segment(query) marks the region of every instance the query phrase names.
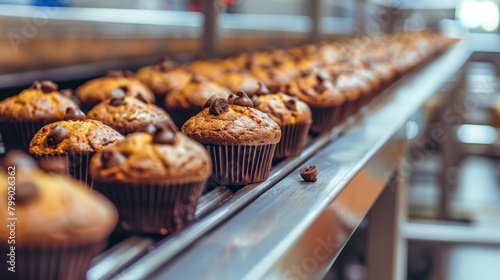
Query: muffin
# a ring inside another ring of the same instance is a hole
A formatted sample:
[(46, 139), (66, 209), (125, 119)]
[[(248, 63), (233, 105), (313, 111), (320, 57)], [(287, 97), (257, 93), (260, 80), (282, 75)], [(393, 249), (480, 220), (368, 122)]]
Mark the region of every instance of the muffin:
[(172, 125), (175, 130), (177, 129), (170, 117), (164, 110), (153, 104), (149, 104), (130, 96), (126, 96), (124, 91), (120, 89), (116, 89), (111, 92), (111, 99), (106, 100), (97, 105), (87, 114), (87, 118), (97, 120), (114, 129), (123, 135), (126, 135), (136, 131), (138, 128), (146, 123), (158, 124), (159, 123), (168, 123)]
[(89, 111), (95, 105), (105, 100), (110, 98), (110, 94), (113, 89), (120, 88), (125, 91), (127, 96), (132, 96), (145, 101), (147, 103), (155, 103), (155, 96), (147, 86), (135, 78), (135, 76), (132, 72), (126, 71), (109, 71), (107, 76), (98, 78), (88, 81), (75, 90), (77, 97), (80, 102), (82, 107), (85, 111)]
[[(15, 239), (9, 239), (9, 244), (5, 243), (0, 244), (4, 262), (10, 268), (11, 255), (15, 255), (15, 272), (11, 272), (4, 266), (0, 273), (0, 279), (39, 280), (66, 279), (85, 279), (87, 270), (93, 258), (97, 256), (106, 246), (107, 240), (117, 223), (117, 212), (113, 204), (100, 194), (90, 191), (80, 182), (66, 176), (45, 173), (37, 168), (27, 156), (18, 154), (13, 156), (9, 153), (3, 161), (0, 176), (2, 190), (0, 194), (1, 207), (6, 210), (10, 205), (13, 211), (0, 211), (0, 217), (10, 225), (1, 227), (0, 235), (6, 242), (8, 236), (13, 236), (15, 230)], [(13, 173), (9, 166), (16, 166), (15, 175), (15, 191), (9, 183)], [(15, 206), (8, 204), (10, 197), (15, 198)], [(11, 246), (16, 246), (13, 251)]]
[(269, 174), (275, 149), (281, 137), (281, 131), (278, 124), (266, 114), (254, 108), (252, 100), (242, 91), (229, 96), (229, 100), (221, 97), (214, 96), (208, 100), (203, 110), (184, 124), (181, 130), (188, 136), (206, 146), (211, 155), (213, 170), (211, 179), (217, 184), (224, 185), (241, 185), (265, 181)]
[(286, 92), (289, 95), (297, 97), (302, 101), (309, 105), (311, 109), (313, 122), (310, 130), (315, 133), (321, 133), (330, 131), (336, 126), (340, 124), (341, 120), (342, 111), (345, 110), (344, 106), (346, 98), (332, 82), (329, 78), (328, 75), (322, 72), (308, 71), (301, 71), (300, 77), (298, 78), (289, 85)]
[(170, 92), (165, 99), (165, 106), (167, 111), (170, 115), (177, 126), (181, 126), (191, 117), (201, 111), (207, 99), (214, 95), (221, 97), (227, 98), (232, 92), (228, 89), (199, 75), (193, 75), (191, 80), (184, 88)]
[(205, 77), (211, 80), (215, 80), (227, 70), (224, 60), (208, 60), (198, 59), (200, 60), (195, 60), (186, 65), (186, 68), (190, 73)]
[(31, 87), (23, 91), (17, 95), (6, 99), (0, 102), (0, 132), (2, 135), (2, 140), (7, 151), (13, 149), (20, 149), (24, 151), (28, 151), (31, 139), (40, 128), (49, 123), (63, 120), (67, 107), (79, 108), (71, 99), (72, 91), (69, 89), (58, 91), (58, 85), (50, 81), (45, 81), (41, 82), (35, 81)]
[(83, 112), (68, 106), (67, 112), (64, 118), (66, 120), (47, 125), (38, 131), (30, 143), (30, 153), (40, 159), (45, 157), (54, 158), (66, 161), (67, 169), (68, 174), (92, 187), (92, 180), (88, 171), (88, 167), (90, 159), (94, 153), (103, 149), (111, 145), (124, 138), (122, 135), (110, 127), (96, 120), (87, 119)]
[(128, 135), (124, 140), (97, 153), (92, 159), (90, 168), (95, 184), (95, 189), (105, 195), (117, 206), (120, 216), (120, 228), (125, 231), (164, 234), (178, 231), (194, 219), (197, 203), (204, 189), (205, 184), (211, 173), (211, 164), (209, 155), (204, 147), (181, 133), (171, 130), (169, 126), (155, 126), (151, 124), (146, 124), (138, 132)]
[(164, 105), (164, 98), (170, 91), (182, 89), (191, 79), (191, 74), (186, 70), (176, 63), (168, 59), (164, 59), (155, 65), (143, 67), (137, 71), (136, 78), (147, 86), (155, 93), (157, 105), (158, 104)]
[(276, 148), (274, 158), (284, 158), (299, 155), (305, 145), (307, 139), (307, 135), (311, 126), (312, 120), (312, 115), (309, 106), (295, 97), (292, 97), (280, 92), (272, 94), (262, 94), (262, 89), (258, 95), (254, 96), (252, 100), (256, 109), (268, 114), (280, 127), (282, 134), (281, 139)]
[(252, 75), (265, 84), (272, 92), (276, 92), (283, 91), (286, 85), (290, 83), (295, 79), (299, 72), (299, 70), (295, 63), (289, 58), (276, 58), (272, 60), (272, 65), (258, 65), (251, 63), (247, 66)]
[(232, 92), (237, 92), (241, 90), (247, 93), (251, 98), (259, 88), (259, 80), (253, 76), (246, 70), (242, 71), (238, 71), (234, 69), (232, 69), (218, 77), (215, 81), (218, 84), (227, 88)]

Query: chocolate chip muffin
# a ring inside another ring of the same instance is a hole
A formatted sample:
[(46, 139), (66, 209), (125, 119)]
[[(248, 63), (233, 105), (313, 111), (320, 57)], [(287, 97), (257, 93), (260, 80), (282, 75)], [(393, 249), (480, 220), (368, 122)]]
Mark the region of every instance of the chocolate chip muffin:
[(217, 83), (227, 88), (232, 92), (237, 92), (241, 90), (247, 93), (251, 98), (259, 88), (259, 80), (253, 76), (247, 71), (238, 71), (235, 69), (231, 69), (231, 70), (219, 76), (215, 81)]
[(297, 97), (304, 102), (308, 104), (311, 109), (313, 122), (311, 127), (311, 131), (317, 133), (321, 133), (329, 131), (341, 122), (341, 115), (345, 102), (345, 97), (340, 91), (332, 82), (327, 74), (323, 72), (309, 71), (301, 71), (300, 77), (287, 86), (287, 94), (293, 96)]
[(90, 159), (93, 154), (123, 139), (122, 135), (110, 127), (96, 120), (87, 119), (83, 112), (72, 107), (68, 107), (65, 117), (65, 121), (56, 122), (45, 126), (37, 132), (30, 144), (30, 153), (36, 157), (40, 158), (45, 157), (59, 157), (66, 161), (68, 173), (75, 178), (82, 181), (92, 188), (92, 181), (88, 169)]
[[(7, 202), (12, 200), (7, 196), (13, 194), (15, 205), (11, 205), (13, 211), (0, 211), (0, 217), (12, 227), (0, 227), (0, 235), (7, 241), (7, 237), (12, 235), (15, 229), (15, 242), (2, 242), (0, 249), (4, 252), (2, 260), (7, 263), (12, 259), (7, 255), (13, 251), (11, 246), (15, 246), (15, 273), (8, 271), (6, 267), (0, 271), (0, 279), (46, 280), (53, 279), (84, 279), (91, 260), (105, 248), (109, 236), (116, 225), (118, 219), (117, 212), (113, 204), (100, 194), (90, 191), (80, 182), (66, 176), (45, 173), (36, 167), (27, 155), (15, 155), (8, 153), (1, 165), (0, 178), (0, 199), (2, 206), (7, 210)], [(11, 166), (15, 166), (15, 186), (9, 183), (14, 170)]]
[(201, 111), (207, 99), (214, 95), (221, 97), (227, 98), (232, 92), (228, 89), (199, 75), (193, 75), (189, 83), (183, 88), (179, 90), (174, 90), (167, 95), (165, 99), (165, 106), (167, 111), (171, 116), (176, 125), (180, 127), (191, 117)]
[(135, 74), (128, 71), (110, 71), (107, 76), (88, 81), (79, 87), (76, 91), (77, 97), (85, 111), (89, 111), (95, 105), (105, 100), (110, 98), (110, 94), (113, 89), (119, 88), (126, 92), (126, 95), (135, 97), (148, 103), (155, 103), (155, 96), (147, 86), (135, 78)]
[(87, 115), (88, 118), (100, 121), (114, 129), (120, 133), (126, 135), (136, 131), (141, 126), (147, 123), (157, 124), (160, 123), (169, 123), (176, 129), (175, 125), (168, 114), (164, 110), (153, 104), (149, 104), (130, 96), (126, 97), (125, 92), (120, 89), (116, 89), (111, 92), (111, 99), (106, 100), (95, 106)]
[(146, 124), (137, 132), (129, 135), (122, 141), (97, 153), (91, 160), (91, 173), (94, 179), (96, 189), (108, 197), (117, 207), (120, 214), (120, 227), (126, 231), (165, 234), (175, 232), (191, 222), (194, 218), (197, 202), (211, 173), (211, 163), (209, 155), (204, 147), (181, 133), (173, 130), (168, 126)]
[(164, 98), (171, 90), (181, 90), (191, 79), (191, 75), (189, 72), (173, 61), (168, 59), (164, 59), (155, 65), (143, 67), (137, 71), (137, 79), (146, 85), (155, 93), (157, 104), (164, 105)]
[(186, 68), (190, 73), (205, 77), (211, 80), (214, 80), (227, 71), (227, 67), (225, 64), (224, 60), (208, 60), (198, 59), (186, 64)]
[(254, 108), (252, 100), (243, 92), (230, 95), (228, 99), (214, 96), (208, 100), (203, 110), (195, 116), (189, 119), (182, 127), (182, 132), (204, 145), (208, 148), (212, 159), (213, 169), (212, 179), (215, 183), (223, 185), (242, 185), (266, 180), (270, 170), (275, 148), (281, 137), (281, 131), (278, 124), (266, 114)]
[[(305, 145), (305, 144), (312, 121), (312, 115), (309, 106), (295, 97), (292, 97), (280, 92), (272, 94), (260, 94), (253, 97), (252, 100), (256, 109), (268, 114), (280, 127), (282, 132), (282, 136), (280, 141), (277, 146), (274, 156), (274, 158), (284, 158), (299, 155)], [(261, 93), (263, 89), (258, 92)]]
[(2, 140), (7, 151), (13, 149), (20, 149), (24, 151), (28, 151), (30, 141), (36, 132), (45, 125), (52, 122), (63, 120), (65, 113), (67, 107), (79, 108), (71, 99), (72, 91), (68, 89), (64, 90), (58, 90), (58, 85), (50, 81), (45, 81), (41, 82), (35, 81), (31, 87), (23, 91), (17, 95), (6, 99), (0, 102), (0, 133), (3, 135)]

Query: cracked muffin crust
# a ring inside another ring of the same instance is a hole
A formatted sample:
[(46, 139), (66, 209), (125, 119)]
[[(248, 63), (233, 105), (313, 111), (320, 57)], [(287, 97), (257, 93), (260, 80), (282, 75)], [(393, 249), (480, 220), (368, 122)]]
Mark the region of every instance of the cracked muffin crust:
[(139, 99), (141, 99), (148, 103), (155, 103), (155, 96), (148, 87), (138, 80), (135, 77), (133, 73), (117, 71), (110, 71), (107, 76), (98, 78), (88, 81), (75, 90), (77, 97), (83, 106), (89, 108), (111, 97), (110, 94), (112, 90), (119, 88), (126, 92), (126, 96), (133, 96)]
[(73, 120), (56, 122), (45, 126), (35, 135), (30, 144), (30, 153), (37, 155), (51, 155), (64, 154), (74, 152), (96, 152), (123, 139), (122, 135), (110, 127), (96, 120), (85, 119), (87, 120)]
[(149, 87), (158, 97), (167, 95), (170, 91), (182, 89), (191, 79), (191, 74), (186, 70), (176, 63), (170, 60), (161, 60), (158, 64), (144, 67), (138, 70), (136, 74), (137, 79)]
[(92, 110), (88, 112), (87, 117), (91, 119), (97, 120), (111, 127), (120, 133), (126, 135), (136, 131), (141, 126), (146, 123), (150, 123), (155, 124), (164, 122), (168, 122), (175, 126), (169, 115), (161, 108), (153, 104), (147, 104), (133, 97), (118, 96), (104, 101), (95, 106)]
[[(67, 107), (79, 107), (68, 96), (68, 91), (63, 92), (59, 91), (57, 85), (49, 81), (43, 81), (42, 83), (36, 82), (29, 88), (24, 90), (18, 95), (8, 98), (0, 102), (0, 121), (49, 121), (58, 121), (63, 119)], [(51, 86), (42, 87), (42, 84), (45, 84), (49, 82)]]
[(229, 105), (228, 111), (218, 115), (212, 113), (209, 108), (205, 108), (198, 114), (190, 119), (183, 125), (182, 130), (185, 134), (203, 144), (224, 145), (251, 145), (274, 144), (279, 142), (281, 135), (281, 131), (277, 123), (266, 114), (254, 108), (250, 107), (235, 105)]
[[(138, 132), (129, 135), (122, 141), (98, 153), (92, 158), (91, 165), (91, 173), (95, 180), (102, 182), (143, 183), (182, 182), (194, 182), (206, 180), (211, 172), (211, 165), (210, 158), (207, 151), (203, 146), (179, 132), (173, 132), (172, 141), (169, 143), (156, 143), (154, 135), (143, 132)], [(123, 155), (117, 164), (110, 164), (111, 160), (107, 159), (108, 155), (113, 155), (111, 157), (118, 155)]]
[(256, 109), (268, 114), (280, 127), (287, 125), (292, 125), (298, 123), (310, 121), (312, 116), (309, 106), (295, 97), (289, 96), (280, 92), (280, 93), (260, 95), (257, 97), (259, 102), (255, 102), (255, 96), (253, 100)]

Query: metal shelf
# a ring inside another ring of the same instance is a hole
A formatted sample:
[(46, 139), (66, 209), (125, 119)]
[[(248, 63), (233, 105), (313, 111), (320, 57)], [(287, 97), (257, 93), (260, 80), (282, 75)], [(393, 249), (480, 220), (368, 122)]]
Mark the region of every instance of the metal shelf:
[[(309, 275), (317, 279), (325, 273), (382, 191), (405, 153), (408, 142), (405, 132), (406, 122), (414, 114), (463, 66), (472, 53), (466, 39), (421, 69), (408, 75), (386, 90), (385, 96), (367, 108), (355, 122), (335, 131), (330, 135), (322, 135), (307, 148), (301, 156), (282, 162), (274, 168), (269, 179), (265, 183), (249, 185), (228, 197), (226, 190), (216, 189), (219, 194), (211, 194), (225, 202), (215, 208), (205, 207), (207, 213), (199, 213), (199, 220), (190, 227), (176, 235), (170, 236), (150, 247), (148, 252), (137, 260), (121, 268), (113, 268), (113, 273), (107, 275), (122, 279), (162, 278), (166, 279), (256, 279), (293, 274), (292, 268), (309, 262), (317, 267)], [(317, 183), (303, 183), (298, 173), (300, 167), (317, 164), (320, 173)], [(98, 266), (107, 258), (102, 258), (94, 267)], [(341, 131), (343, 136), (337, 137)], [(196, 261), (196, 269), (192, 268)]]

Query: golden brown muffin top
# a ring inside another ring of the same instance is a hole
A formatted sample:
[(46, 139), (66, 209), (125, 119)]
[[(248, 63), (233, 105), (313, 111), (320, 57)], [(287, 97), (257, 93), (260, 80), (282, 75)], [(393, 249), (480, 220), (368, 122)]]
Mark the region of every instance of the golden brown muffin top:
[(146, 123), (151, 123), (155, 124), (164, 122), (168, 122), (175, 127), (175, 126), (169, 115), (161, 108), (153, 104), (149, 104), (139, 100), (134, 97), (125, 97), (125, 93), (118, 89), (111, 93), (112, 98), (104, 101), (93, 107), (93, 109), (86, 114), (88, 118), (100, 121), (104, 124), (109, 126), (124, 135), (126, 135), (136, 131), (141, 126)]
[(217, 79), (222, 74), (227, 71), (226, 64), (228, 62), (224, 62), (224, 60), (217, 60), (195, 60), (186, 65), (186, 69), (193, 74), (197, 74), (210, 79), (213, 80)]
[(175, 90), (171, 92), (167, 95), (165, 99), (165, 103), (166, 107), (177, 108), (182, 108), (186, 109), (191, 108), (202, 108), (205, 103), (211, 96), (216, 95), (222, 97), (227, 98), (232, 92), (228, 89), (199, 75), (193, 75), (191, 80), (183, 89), (179, 90)]
[(64, 90), (58, 91), (58, 86), (50, 81), (46, 81), (40, 82), (36, 81), (33, 85), (16, 96), (10, 97), (0, 102), (0, 121), (12, 120), (17, 121), (54, 121), (63, 120), (67, 107), (79, 107), (71, 99), (72, 90)]
[(93, 106), (105, 100), (110, 98), (110, 92), (114, 89), (120, 88), (126, 92), (127, 96), (133, 96), (143, 100), (148, 103), (155, 103), (155, 96), (151, 90), (145, 85), (143, 83), (136, 79), (134, 74), (129, 72), (115, 71), (110, 71), (107, 76), (98, 78), (88, 81), (82, 85), (76, 90), (76, 94), (82, 105)]
[[(281, 130), (278, 124), (266, 114), (252, 107), (253, 103), (248, 96), (232, 95), (230, 97), (232, 105), (225, 98), (211, 98), (207, 103), (208, 107), (204, 108), (201, 112), (191, 118), (183, 125), (181, 130), (189, 137), (205, 145), (209, 144), (216, 145), (251, 145), (274, 144), (278, 143), (281, 137)], [(243, 102), (236, 101), (239, 97)]]
[(136, 184), (162, 184), (198, 182), (208, 179), (211, 173), (211, 160), (206, 148), (181, 133), (166, 128), (152, 126), (143, 130), (151, 132), (138, 132), (128, 135), (124, 140), (96, 154), (91, 160), (90, 169), (94, 180), (102, 182), (116, 182)]
[[(105, 241), (116, 225), (118, 218), (117, 212), (113, 204), (100, 194), (91, 191), (82, 183), (64, 175), (51, 174), (45, 173), (34, 166), (28, 167), (24, 164), (19, 164), (20, 157), (11, 162), (8, 166), (16, 165), (15, 176), (16, 180), (15, 199), (15, 216), (11, 216), (7, 210), (9, 183), (9, 177), (8, 171), (13, 171), (5, 165), (0, 172), (0, 202), (5, 211), (0, 211), (0, 218), (6, 222), (11, 217), (16, 217), (16, 246), (23, 247), (51, 247), (74, 246), (90, 244), (97, 242)], [(0, 228), (0, 236), (5, 237), (9, 235), (9, 229), (6, 225)]]
[(366, 90), (367, 84), (366, 79), (363, 79), (362, 76), (353, 74), (350, 70), (350, 72), (344, 72), (337, 75), (333, 77), (333, 82), (336, 87), (346, 98), (346, 100), (352, 101), (358, 99), (362, 93), (368, 93), (364, 91)]
[(311, 106), (321, 107), (338, 106), (342, 105), (345, 101), (345, 97), (342, 93), (330, 80), (328, 76), (322, 72), (302, 71), (300, 77), (299, 77), (289, 85), (286, 93), (292, 96), (298, 97), (301, 100)]
[(137, 79), (146, 85), (158, 96), (163, 96), (174, 90), (181, 90), (191, 79), (191, 74), (172, 61), (168, 60), (161, 60), (158, 64), (144, 67), (138, 70), (136, 75)]
[(66, 120), (49, 124), (41, 128), (35, 135), (30, 144), (30, 153), (36, 155), (45, 155), (62, 154), (74, 152), (96, 152), (123, 139), (122, 135), (110, 127), (96, 120), (86, 119), (84, 114), (80, 111), (71, 111), (69, 107), (65, 118)]
[(298, 123), (307, 122), (311, 120), (312, 116), (311, 111), (308, 105), (297, 98), (289, 96), (283, 93), (276, 93), (274, 94), (260, 95), (252, 99), (256, 109), (268, 114), (280, 127), (287, 125), (292, 125)]
[(223, 74), (216, 79), (215, 82), (227, 88), (232, 92), (245, 91), (249, 96), (253, 96), (259, 88), (259, 80), (247, 72), (243, 71), (239, 72), (233, 70)]

